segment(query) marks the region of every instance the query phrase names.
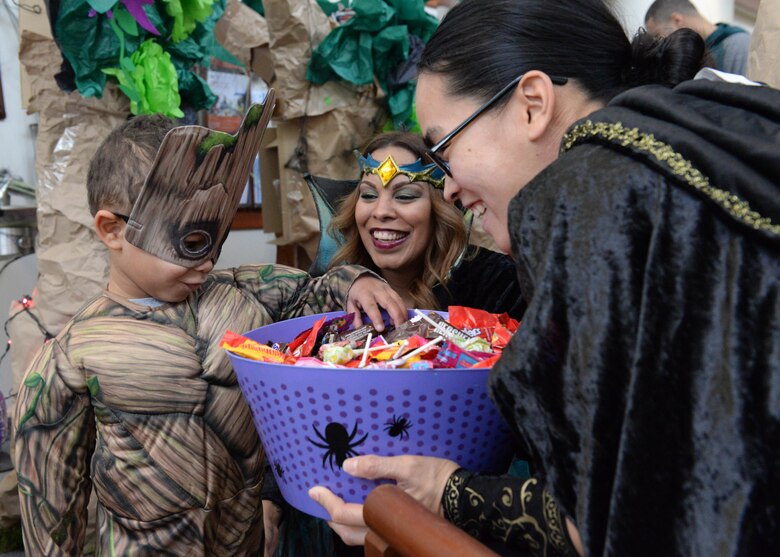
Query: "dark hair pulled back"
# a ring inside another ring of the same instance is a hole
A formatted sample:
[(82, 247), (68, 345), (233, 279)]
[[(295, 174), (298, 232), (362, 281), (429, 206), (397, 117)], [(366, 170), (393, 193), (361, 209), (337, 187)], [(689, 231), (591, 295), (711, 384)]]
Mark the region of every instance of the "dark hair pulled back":
[(655, 83), (671, 87), (691, 78), (701, 68), (703, 61), (710, 59), (704, 43), (699, 34), (690, 29), (684, 28), (678, 30), (664, 38), (655, 37), (642, 29), (637, 34), (632, 42), (632, 66), (626, 70), (625, 79), (630, 86)]
[(662, 40), (651, 40), (646, 33), (638, 34), (632, 45), (620, 23), (602, 0), (465, 0), (450, 11), (426, 45), (418, 68), (420, 73), (437, 73), (447, 78), (450, 95), (487, 99), (521, 73), (535, 70), (576, 80), (591, 98), (605, 103), (621, 92), (638, 85), (658, 83), (670, 86), (691, 78), (701, 66), (704, 49), (703, 40), (694, 32), (682, 29)]

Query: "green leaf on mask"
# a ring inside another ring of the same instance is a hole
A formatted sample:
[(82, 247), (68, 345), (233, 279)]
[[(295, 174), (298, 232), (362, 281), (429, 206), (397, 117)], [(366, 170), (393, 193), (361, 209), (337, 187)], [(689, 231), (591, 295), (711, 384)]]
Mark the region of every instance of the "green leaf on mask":
[(92, 397), (97, 397), (100, 392), (100, 388), (97, 376), (93, 376), (86, 380), (86, 384), (90, 393)]

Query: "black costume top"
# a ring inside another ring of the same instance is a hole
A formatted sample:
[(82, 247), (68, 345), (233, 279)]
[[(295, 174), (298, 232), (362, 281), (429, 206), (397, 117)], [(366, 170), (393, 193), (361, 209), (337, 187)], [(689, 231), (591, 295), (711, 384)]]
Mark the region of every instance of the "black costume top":
[[(531, 455), (540, 476), (562, 509), (576, 521), (588, 556), (776, 556), (780, 547), (780, 134), (780, 92), (771, 89), (696, 80), (671, 89), (649, 86), (629, 91), (572, 128), (565, 138), (561, 156), (522, 190), (509, 205), (509, 224), (521, 288), (529, 304), (522, 323), (491, 375), (490, 385), (495, 401)], [(463, 523), (481, 523), (479, 532), (519, 544), (537, 526), (523, 517), (522, 481), (508, 478), (468, 478), (471, 490), (457, 489), (464, 481), (462, 472), (451, 477), (444, 506)], [(550, 528), (541, 539), (549, 543), (560, 528)]]
[(452, 270), (446, 288), (439, 283), (432, 289), (441, 310), (446, 310), (449, 305), (456, 305), (477, 308), (493, 313), (508, 313), (511, 317), (520, 320), (526, 307), (517, 279), (517, 273), (512, 257), (485, 248), (469, 246), (466, 254), (460, 264)]

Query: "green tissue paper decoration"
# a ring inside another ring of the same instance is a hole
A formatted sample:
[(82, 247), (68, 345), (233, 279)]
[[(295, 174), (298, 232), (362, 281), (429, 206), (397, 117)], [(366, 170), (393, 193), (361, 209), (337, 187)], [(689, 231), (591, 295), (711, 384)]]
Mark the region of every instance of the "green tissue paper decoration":
[[(101, 97), (108, 77), (116, 79), (122, 92), (129, 97), (133, 114), (160, 112), (181, 118), (183, 103), (196, 110), (210, 108), (217, 98), (198, 74), (198, 66), (208, 66), (215, 50), (214, 26), (224, 11), (226, 0), (70, 0), (61, 3), (53, 27), (55, 38), (62, 53), (73, 69), (75, 85), (83, 97)], [(136, 24), (140, 17), (147, 25)], [(148, 27), (153, 28), (159, 35), (149, 32)], [(130, 14), (128, 5), (134, 10), (135, 16)]]
[(187, 38), (195, 28), (197, 22), (203, 23), (212, 12), (213, 6), (213, 0), (163, 0), (167, 14), (174, 19), (171, 35), (172, 42), (179, 42)]
[[(428, 40), (438, 24), (437, 19), (425, 12), (423, 0), (354, 0), (345, 4), (354, 11), (354, 15), (344, 23), (332, 30), (313, 52), (306, 74), (307, 80), (319, 85), (331, 80), (343, 80), (356, 85), (370, 84), (376, 79), (388, 96), (388, 108), (395, 128), (411, 129), (416, 125), (412, 108), (415, 86), (414, 80), (398, 85), (389, 81), (393, 70), (408, 59), (410, 54), (410, 35), (415, 35), (423, 43)], [(334, 4), (325, 0), (317, 0), (326, 14), (333, 14)]]
[(102, 70), (108, 74), (117, 77), (120, 88), (131, 100), (131, 113), (136, 114), (147, 114), (160, 113), (173, 118), (180, 118), (185, 115), (179, 108), (181, 100), (178, 90), (178, 78), (169, 53), (165, 52), (153, 39), (148, 39), (132, 54), (129, 64), (124, 63), (121, 70), (113, 68)]
[(244, 4), (248, 6), (253, 9), (261, 15), (265, 16), (265, 12), (262, 0), (242, 0)]

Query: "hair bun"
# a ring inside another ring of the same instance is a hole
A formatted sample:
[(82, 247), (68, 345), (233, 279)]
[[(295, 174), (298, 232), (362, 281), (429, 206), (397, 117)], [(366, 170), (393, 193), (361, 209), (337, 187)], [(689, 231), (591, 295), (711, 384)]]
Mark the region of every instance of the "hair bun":
[(685, 28), (676, 31), (664, 38), (656, 38), (642, 28), (632, 40), (630, 67), (624, 73), (624, 82), (631, 87), (648, 84), (660, 84), (672, 87), (683, 81), (690, 80), (709, 58), (702, 38), (693, 30)]

